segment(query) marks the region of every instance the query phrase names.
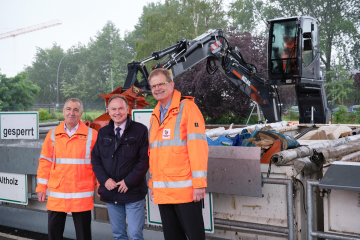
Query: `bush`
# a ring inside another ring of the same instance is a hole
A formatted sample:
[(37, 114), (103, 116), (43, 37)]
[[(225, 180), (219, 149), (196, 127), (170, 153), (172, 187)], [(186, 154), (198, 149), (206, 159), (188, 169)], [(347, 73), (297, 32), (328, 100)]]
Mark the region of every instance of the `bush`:
[(64, 121), (65, 120), (63, 115), (62, 114), (57, 116), (58, 121)]
[(358, 116), (357, 116), (356, 112), (351, 112), (347, 114), (346, 119), (346, 123), (351, 124), (353, 124), (357, 122), (357, 120)]
[(334, 113), (335, 121), (337, 124), (346, 123), (347, 113), (347, 107), (343, 105), (339, 105), (338, 107), (338, 111), (337, 111)]
[(86, 114), (86, 116), (82, 115), (84, 116), (83, 120), (86, 121), (92, 121), (90, 122), (94, 121), (95, 117), (94, 115)]
[(58, 117), (58, 116), (55, 111), (52, 111), (50, 114), (50, 119), (57, 119)]
[[(253, 125), (258, 124), (258, 116), (256, 115), (252, 115), (250, 118), (249, 123), (248, 121), (248, 125)], [(243, 118), (241, 122), (240, 123), (240, 124), (245, 125), (248, 120), (248, 118)], [(265, 123), (265, 121), (263, 117), (263, 114), (262, 117), (263, 123)]]
[(39, 121), (45, 121), (49, 119), (50, 115), (47, 110), (41, 109), (38, 111), (39, 115)]

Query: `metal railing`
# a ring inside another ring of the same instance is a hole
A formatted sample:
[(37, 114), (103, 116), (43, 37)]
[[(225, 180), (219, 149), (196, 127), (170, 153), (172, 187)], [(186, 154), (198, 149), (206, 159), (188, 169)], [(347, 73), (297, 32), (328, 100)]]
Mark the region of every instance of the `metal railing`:
[(214, 219), (214, 223), (223, 225), (239, 227), (252, 229), (261, 230), (272, 232), (283, 233), (288, 234), (288, 240), (295, 240), (294, 225), (294, 212), (293, 205), (294, 207), (293, 198), (293, 183), (292, 179), (288, 179), (266, 178), (262, 178), (262, 184), (269, 184), (286, 185), (287, 210), (287, 217), (288, 227), (282, 227), (278, 226), (268, 225), (253, 223), (237, 221), (221, 219)]
[[(215, 218), (213, 223), (226, 226), (245, 228), (257, 230), (279, 233), (287, 234), (289, 240), (295, 240), (294, 223), (294, 210), (293, 205), (294, 207), (293, 196), (293, 183), (292, 179), (265, 178), (262, 178), (262, 183), (265, 184), (286, 185), (287, 212), (287, 219), (288, 227), (284, 227), (247, 222), (238, 221)], [(94, 208), (107, 209), (107, 205), (98, 204), (94, 203)], [(34, 193), (29, 194), (29, 198), (36, 200), (38, 196)], [(95, 220), (95, 214), (93, 209), (92, 212), (92, 220)]]
[(307, 240), (312, 240), (315, 238), (313, 237), (320, 238), (330, 239), (345, 240), (360, 240), (360, 238), (357, 237), (344, 234), (338, 234), (327, 232), (322, 232), (314, 230), (313, 229), (313, 187), (318, 187), (319, 185), (319, 181), (313, 180), (309, 180), (306, 182), (307, 188), (307, 194), (306, 201), (308, 218), (307, 225), (308, 225)]

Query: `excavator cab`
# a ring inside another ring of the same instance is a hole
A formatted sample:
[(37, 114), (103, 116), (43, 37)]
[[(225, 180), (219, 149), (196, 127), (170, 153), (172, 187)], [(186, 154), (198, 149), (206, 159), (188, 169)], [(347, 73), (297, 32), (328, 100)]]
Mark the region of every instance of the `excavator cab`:
[(271, 85), (295, 85), (295, 90), (297, 97), (299, 112), (299, 123), (328, 123), (328, 111), (323, 80), (320, 75), (320, 61), (319, 42), (318, 21), (312, 17), (306, 16), (275, 19), (268, 21), (269, 32), (268, 45), (268, 83)]
[(271, 86), (272, 85), (296, 84), (303, 83), (312, 83), (322, 84), (322, 80), (320, 79), (319, 50), (318, 22), (314, 18), (306, 16), (300, 16), (302, 17), (283, 18), (268, 21), (269, 30), (268, 53), (268, 73)]

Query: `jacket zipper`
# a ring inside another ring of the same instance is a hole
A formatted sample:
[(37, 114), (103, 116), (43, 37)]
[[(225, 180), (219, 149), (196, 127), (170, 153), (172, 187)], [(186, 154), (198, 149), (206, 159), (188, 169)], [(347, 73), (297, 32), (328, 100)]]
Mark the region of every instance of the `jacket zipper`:
[(126, 127), (123, 133), (118, 141), (116, 141), (116, 136), (114, 137), (115, 139), (115, 151), (113, 155), (112, 154), (112, 158), (113, 158), (116, 152), (120, 146), (121, 144), (119, 146), (117, 145), (119, 140), (119, 143), (121, 139), (122, 140), (125, 134), (126, 131), (127, 133), (127, 129)]
[(170, 111), (171, 111), (176, 108), (171, 108), (173, 109), (168, 109), (167, 113), (168, 113), (166, 117), (165, 117), (161, 123), (160, 122), (155, 113), (154, 115), (158, 121), (159, 125), (159, 128), (163, 122), (169, 117), (170, 113)]

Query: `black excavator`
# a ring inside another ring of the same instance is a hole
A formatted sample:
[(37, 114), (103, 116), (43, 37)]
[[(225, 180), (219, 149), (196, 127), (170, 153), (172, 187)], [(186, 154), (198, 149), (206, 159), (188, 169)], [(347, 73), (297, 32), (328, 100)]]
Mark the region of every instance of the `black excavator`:
[[(210, 30), (192, 40), (182, 39), (174, 45), (162, 50), (153, 52), (151, 56), (141, 61), (135, 61), (128, 64), (128, 74), (122, 92), (133, 86), (140, 88), (143, 93), (150, 93), (148, 78), (149, 74), (144, 63), (154, 60), (159, 60), (155, 68), (163, 67), (170, 70), (174, 78), (203, 60), (207, 58), (207, 68), (210, 75), (219, 70), (242, 91), (252, 99), (261, 109), (268, 123), (281, 121), (281, 108), (278, 95), (276, 90), (278, 85), (295, 85), (299, 111), (299, 123), (328, 123), (328, 111), (323, 79), (322, 81), (320, 73), (320, 61), (319, 40), (318, 21), (312, 17), (304, 16), (268, 20), (269, 35), (268, 40), (268, 54), (267, 58), (268, 68), (268, 79), (261, 78), (258, 74), (255, 66), (246, 62), (237, 48), (230, 46), (221, 29)], [(138, 72), (142, 76), (142, 80), (138, 81)]]

